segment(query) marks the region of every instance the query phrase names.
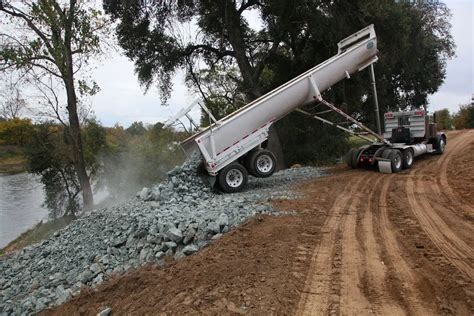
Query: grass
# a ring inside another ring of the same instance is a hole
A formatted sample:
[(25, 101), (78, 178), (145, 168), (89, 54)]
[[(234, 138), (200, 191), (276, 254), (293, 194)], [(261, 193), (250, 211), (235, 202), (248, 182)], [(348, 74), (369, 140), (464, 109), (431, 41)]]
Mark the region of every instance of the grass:
[(17, 146), (12, 146), (2, 145), (0, 148), (0, 173), (18, 173), (26, 171), (26, 159), (23, 152), (22, 148)]
[[(366, 145), (372, 143), (368, 141), (354, 135), (351, 135), (348, 140), (349, 148), (357, 148), (364, 145)], [(367, 137), (375, 140), (375, 137), (371, 136), (365, 136)]]
[(71, 222), (77, 218), (74, 216), (65, 216), (60, 218), (51, 220), (45, 223), (41, 222), (34, 227), (28, 230), (7, 245), (7, 246), (0, 250), (0, 257), (11, 252), (39, 242), (46, 239), (50, 238), (55, 232), (67, 226)]

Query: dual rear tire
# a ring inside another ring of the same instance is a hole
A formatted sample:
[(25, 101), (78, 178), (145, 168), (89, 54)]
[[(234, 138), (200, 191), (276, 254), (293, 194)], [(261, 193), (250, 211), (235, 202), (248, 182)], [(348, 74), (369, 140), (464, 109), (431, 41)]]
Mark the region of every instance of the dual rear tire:
[(248, 183), (248, 175), (250, 174), (256, 177), (265, 178), (270, 176), (275, 172), (276, 166), (276, 158), (272, 152), (264, 149), (260, 149), (252, 151), (248, 154), (244, 161), (244, 165), (238, 162), (234, 162), (220, 170), (217, 177), (218, 184), (221, 190), (228, 193), (233, 193), (241, 191)]
[(251, 152), (247, 157), (245, 163), (246, 161), (246, 166), (249, 173), (255, 177), (264, 178), (271, 176), (274, 172), (276, 167), (276, 160), (275, 156), (271, 151), (263, 149), (259, 149)]
[(413, 163), (414, 159), (414, 155), (412, 149), (407, 149), (403, 151), (396, 149), (385, 149), (382, 154), (382, 158), (390, 160), (391, 165), (391, 169), (393, 173), (397, 173), (403, 169), (410, 169)]

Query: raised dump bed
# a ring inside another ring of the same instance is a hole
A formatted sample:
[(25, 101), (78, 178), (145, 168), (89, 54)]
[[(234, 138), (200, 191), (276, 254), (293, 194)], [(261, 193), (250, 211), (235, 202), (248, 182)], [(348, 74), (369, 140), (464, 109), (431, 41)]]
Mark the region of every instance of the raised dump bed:
[[(268, 138), (270, 126), (274, 123), (299, 107), (322, 99), (321, 93), (336, 83), (367, 67), (377, 60), (377, 40), (373, 24), (338, 42), (338, 53), (334, 56), (250, 103), (220, 120), (184, 141), (182, 145), (188, 154), (197, 150), (201, 152), (207, 172), (212, 176), (217, 176), (218, 183), (223, 190), (229, 192), (239, 191), (246, 184), (248, 173), (258, 177), (268, 177), (274, 172), (276, 163), (275, 156), (262, 145)], [(179, 114), (187, 114), (186, 110)]]

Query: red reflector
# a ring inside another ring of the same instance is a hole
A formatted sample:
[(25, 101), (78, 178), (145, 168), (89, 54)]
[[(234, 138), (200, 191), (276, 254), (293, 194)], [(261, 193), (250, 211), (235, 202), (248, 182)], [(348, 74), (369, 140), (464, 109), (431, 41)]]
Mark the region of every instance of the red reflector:
[(415, 114), (415, 116), (423, 116), (424, 115), (424, 111), (416, 111)]
[(361, 156), (360, 161), (364, 161), (364, 158), (362, 157)]
[(372, 158), (369, 158), (369, 162), (372, 162)]

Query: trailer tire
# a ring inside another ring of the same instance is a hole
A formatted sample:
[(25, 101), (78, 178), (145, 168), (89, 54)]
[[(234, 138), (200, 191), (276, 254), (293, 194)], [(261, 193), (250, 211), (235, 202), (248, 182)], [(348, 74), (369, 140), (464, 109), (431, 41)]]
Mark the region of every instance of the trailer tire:
[(390, 152), (388, 155), (388, 159), (390, 159), (392, 172), (395, 173), (396, 173), (402, 170), (402, 153), (398, 150), (390, 150)]
[(221, 190), (227, 193), (232, 193), (241, 191), (246, 185), (248, 181), (248, 173), (246, 169), (242, 165), (238, 163), (232, 163), (221, 170), (218, 175), (218, 183)]
[(349, 168), (356, 169), (358, 165), (358, 157), (360, 149), (358, 148), (353, 148), (347, 153), (346, 158), (346, 162)]
[(411, 149), (407, 149), (402, 152), (402, 165), (403, 169), (410, 169), (413, 163), (414, 159), (414, 154), (412, 150)]
[(263, 149), (254, 151), (249, 155), (247, 162), (247, 168), (250, 174), (256, 177), (263, 178), (269, 177), (275, 172), (276, 166), (276, 157), (271, 151)]

